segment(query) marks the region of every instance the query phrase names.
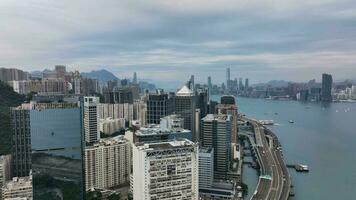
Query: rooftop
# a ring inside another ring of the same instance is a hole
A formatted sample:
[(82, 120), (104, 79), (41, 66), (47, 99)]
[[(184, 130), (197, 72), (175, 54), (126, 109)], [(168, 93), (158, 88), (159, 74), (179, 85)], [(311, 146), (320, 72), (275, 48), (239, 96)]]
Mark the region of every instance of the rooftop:
[(185, 84), (176, 94), (178, 96), (193, 96), (193, 91), (189, 89)]
[(164, 142), (152, 143), (137, 143), (136, 146), (141, 150), (147, 150), (145, 151), (154, 150), (160, 150), (176, 148), (187, 147), (192, 147), (197, 144), (187, 139), (178, 139), (176, 140), (168, 141)]
[(219, 114), (209, 114), (201, 120), (206, 121), (211, 121), (215, 120), (220, 121), (224, 121), (231, 120), (231, 115)]

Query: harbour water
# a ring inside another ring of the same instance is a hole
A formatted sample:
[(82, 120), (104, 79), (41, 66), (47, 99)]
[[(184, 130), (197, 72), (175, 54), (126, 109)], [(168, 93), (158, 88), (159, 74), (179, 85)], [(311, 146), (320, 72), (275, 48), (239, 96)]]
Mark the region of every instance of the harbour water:
[[(250, 117), (258, 119), (269, 119), (274, 120), (275, 125), (271, 126), (282, 144), (284, 157), (286, 164), (293, 164), (300, 163), (309, 165), (310, 173), (297, 173), (293, 170), (289, 169), (294, 187), (294, 191), (296, 196), (289, 199), (298, 200), (313, 200), (356, 199), (356, 103), (332, 103), (328, 104), (316, 103), (305, 103), (294, 101), (283, 101), (247, 98), (237, 98), (239, 112), (243, 113)], [(249, 186), (249, 196), (255, 191), (257, 175), (251, 168), (245, 167), (243, 179)], [(213, 99), (218, 100), (219, 96), (213, 96)], [(292, 119), (295, 123), (288, 123)]]

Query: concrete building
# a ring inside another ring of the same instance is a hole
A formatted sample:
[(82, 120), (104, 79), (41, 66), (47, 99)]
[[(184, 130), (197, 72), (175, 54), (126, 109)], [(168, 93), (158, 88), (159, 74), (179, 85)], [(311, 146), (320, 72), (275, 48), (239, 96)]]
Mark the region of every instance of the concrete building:
[(15, 177), (10, 181), (6, 182), (4, 186), (2, 188), (2, 198), (6, 200), (7, 199), (25, 199), (32, 200), (33, 195), (32, 194), (32, 177), (30, 176), (28, 177)]
[(100, 134), (98, 131), (99, 128), (98, 125), (97, 106), (99, 102), (99, 97), (84, 97), (84, 125), (85, 137), (85, 141), (88, 143), (94, 143), (100, 138)]
[(67, 87), (66, 83), (64, 79), (56, 78), (46, 78), (41, 80), (41, 89), (40, 94), (47, 95), (52, 95), (63, 94), (67, 93)]
[(159, 123), (161, 118), (166, 116), (172, 114), (174, 108), (173, 101), (171, 98), (169, 98), (168, 94), (164, 94), (159, 93), (161, 94), (150, 94), (148, 95), (147, 106), (147, 123), (150, 124), (157, 124)]
[(29, 73), (18, 69), (12, 68), (0, 68), (0, 81), (6, 82), (10, 81), (19, 80), (28, 80), (29, 78)]
[(7, 180), (8, 182), (11, 178), (11, 164), (12, 160), (11, 159), (11, 155), (3, 155), (1, 156), (0, 157), (0, 199), (2, 199), (1, 195), (2, 195), (1, 189), (2, 191), (2, 186), (4, 186)]
[(121, 136), (116, 138), (102, 139), (100, 140), (92, 146), (86, 147), (85, 152), (85, 166), (86, 188), (87, 190), (92, 188), (103, 189), (107, 189), (129, 183), (131, 167), (131, 146), (129, 142)]
[(171, 115), (161, 119), (160, 125), (150, 124), (144, 127), (141, 127), (133, 133), (132, 134), (133, 139), (132, 140), (134, 143), (139, 142), (158, 142), (167, 141), (171, 140), (184, 138), (190, 140), (192, 140), (192, 135), (191, 131), (183, 128), (183, 119), (179, 117), (176, 115)]
[(134, 108), (133, 104), (126, 103), (122, 104), (102, 104), (102, 103), (97, 105), (97, 114), (99, 119), (105, 119), (109, 117), (116, 119), (124, 118), (126, 121), (130, 121), (134, 119)]
[(213, 184), (214, 178), (214, 150), (211, 148), (200, 148), (199, 153), (199, 189), (205, 188), (211, 188)]
[(136, 100), (138, 101), (134, 101), (133, 108), (133, 120), (137, 120), (143, 126), (145, 126), (147, 123), (147, 105), (144, 101), (140, 101)]
[(184, 139), (185, 140), (177, 140), (168, 142), (150, 143), (145, 144), (141, 142), (133, 146), (133, 170), (132, 179), (133, 199), (147, 200), (156, 199), (188, 199), (197, 200), (199, 195), (198, 188), (198, 145), (188, 140)]
[(99, 119), (99, 132), (104, 134), (106, 135), (110, 135), (116, 132), (120, 131), (120, 130), (125, 128), (125, 118), (113, 119), (109, 117), (110, 118), (103, 119)]
[(201, 143), (203, 147), (212, 148), (214, 149), (214, 174), (215, 178), (227, 178), (230, 167), (231, 157), (232, 159), (231, 148), (231, 137), (232, 119), (231, 115), (227, 115), (219, 114), (217, 115), (209, 114), (202, 119), (202, 128), (201, 126), (202, 134), (202, 139)]
[(195, 126), (196, 122), (195, 120), (196, 112), (195, 114), (196, 108), (196, 103), (195, 96), (192, 90), (190, 90), (187, 86), (183, 86), (176, 94), (174, 103), (175, 107), (175, 114), (177, 114), (181, 116), (184, 120), (184, 128), (192, 131), (193, 139), (193, 141), (198, 141), (199, 139), (199, 133), (195, 132), (196, 128)]

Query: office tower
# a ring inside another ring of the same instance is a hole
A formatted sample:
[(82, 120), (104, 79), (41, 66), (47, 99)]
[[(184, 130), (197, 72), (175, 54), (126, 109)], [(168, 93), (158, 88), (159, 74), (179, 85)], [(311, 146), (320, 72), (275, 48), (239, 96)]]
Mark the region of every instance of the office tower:
[[(196, 108), (199, 109), (200, 109), (201, 117), (205, 117), (207, 115), (208, 109), (208, 99), (209, 101), (208, 90), (205, 88), (200, 88), (195, 92), (197, 93), (196, 100)], [(200, 118), (199, 119), (200, 121)]]
[(209, 97), (212, 93), (212, 88), (213, 90), (212, 85), (212, 80), (210, 75), (208, 78), (208, 89)]
[(227, 89), (230, 89), (230, 79), (231, 81), (230, 73), (230, 69), (229, 66), (226, 70), (226, 85)]
[(332, 75), (323, 73), (325, 74), (322, 75), (322, 82), (321, 99), (323, 101), (332, 101), (332, 93), (331, 95), (332, 86), (333, 82)]
[(239, 78), (239, 91), (243, 91), (244, 89), (243, 82), (242, 78)]
[(11, 108), (11, 116), (12, 138), (12, 152), (13, 166), (12, 177), (20, 177), (29, 176), (30, 171), (31, 167), (31, 141), (30, 118), (30, 111), (27, 109), (25, 109), (21, 106), (15, 108)]
[(231, 159), (231, 132), (232, 122), (231, 115), (226, 115), (220, 114), (216, 115), (210, 114), (202, 119), (202, 128), (201, 126), (202, 133), (202, 137), (201, 143), (203, 147), (212, 148), (214, 149), (214, 174), (215, 178), (227, 178), (227, 174), (229, 170), (229, 167)]
[[(159, 142), (168, 141), (172, 140), (186, 138), (184, 139), (192, 140), (192, 132), (189, 130), (183, 128), (184, 126), (184, 119), (176, 115), (171, 115), (161, 118), (160, 125), (152, 125), (152, 124), (145, 127), (140, 127), (133, 133), (132, 134), (132, 140), (134, 143), (139, 142)], [(128, 133), (127, 131), (125, 134)]]
[(235, 97), (231, 95), (225, 95), (221, 97), (221, 103), (216, 106), (216, 113), (219, 114), (231, 115), (232, 126), (231, 127), (231, 143), (236, 145), (238, 136), (237, 137), (238, 131), (237, 123), (238, 119), (238, 109), (235, 101)]
[(188, 140), (185, 139), (166, 142), (152, 143), (137, 143), (133, 148), (133, 172), (132, 177), (133, 199), (147, 200), (154, 199), (186, 199), (197, 200), (199, 195), (198, 188), (198, 145)]
[(81, 94), (81, 76), (79, 72), (77, 71), (75, 71), (73, 77), (73, 78), (74, 94), (78, 95)]
[(188, 80), (188, 85), (187, 85), (189, 89), (191, 89), (193, 92), (195, 89), (195, 82), (194, 78), (195, 80), (194, 75), (191, 75), (189, 82)]
[(137, 78), (137, 74), (138, 73), (134, 72), (133, 79), (133, 84), (137, 84), (138, 83)]
[(160, 93), (162, 94), (150, 94), (148, 95), (147, 106), (147, 123), (150, 124), (159, 124), (161, 118), (170, 115), (173, 111), (174, 107), (173, 102), (174, 104), (173, 99), (169, 98), (168, 94)]
[(99, 189), (108, 189), (129, 183), (131, 167), (131, 145), (128, 140), (124, 139), (122, 135), (114, 138), (102, 139), (93, 145), (85, 148), (85, 167), (86, 187), (86, 191), (92, 188)]
[(84, 97), (84, 125), (85, 137), (85, 141), (88, 143), (95, 143), (100, 137), (100, 135), (98, 131), (98, 124), (97, 109), (97, 105), (99, 102), (99, 97)]
[(15, 177), (10, 181), (6, 182), (2, 189), (2, 199), (6, 200), (10, 199), (12, 200), (16, 199), (23, 200), (32, 199), (33, 195), (32, 194), (32, 180), (31, 176), (26, 176), (28, 177)]
[(249, 79), (247, 77), (245, 80), (245, 91), (247, 91), (249, 86)]
[(30, 116), (32, 160), (33, 192), (34, 199), (55, 199), (58, 193), (62, 194), (65, 199), (82, 199), (84, 186), (83, 175), (82, 143), (83, 143), (82, 137), (83, 133), (82, 128), (82, 113), (78, 103), (38, 103), (31, 105)]
[(212, 187), (214, 178), (214, 150), (211, 148), (200, 148), (199, 151), (199, 189), (210, 188)]
[(12, 159), (11, 155), (0, 155), (0, 199), (2, 199), (2, 187), (5, 185), (6, 181), (10, 180), (11, 178), (11, 172), (12, 168), (11, 165)]
[(193, 139), (193, 141), (198, 141), (199, 139), (199, 133), (195, 133), (195, 116), (196, 102), (195, 97), (193, 91), (188, 88), (187, 86), (183, 86), (176, 94), (175, 99), (174, 97), (175, 114), (177, 114), (181, 116), (184, 120), (184, 128), (192, 131)]

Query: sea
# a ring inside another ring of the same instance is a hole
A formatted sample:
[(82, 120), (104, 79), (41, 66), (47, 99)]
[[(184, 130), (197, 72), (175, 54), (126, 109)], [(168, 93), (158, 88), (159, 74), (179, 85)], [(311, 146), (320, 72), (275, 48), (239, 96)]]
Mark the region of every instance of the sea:
[[(356, 199), (356, 103), (328, 103), (302, 102), (286, 100), (272, 100), (237, 97), (237, 103), (239, 112), (245, 114), (250, 117), (261, 120), (274, 120), (275, 125), (270, 127), (278, 137), (283, 149), (284, 160), (286, 164), (305, 164), (309, 166), (310, 173), (297, 173), (293, 169), (289, 169), (292, 179), (293, 188), (295, 195), (289, 199), (296, 200), (352, 200)], [(250, 199), (257, 185), (258, 174), (254, 169), (244, 166), (243, 181), (248, 184), (249, 190), (246, 199)], [(212, 96), (212, 100), (219, 100), (220, 96)], [(291, 119), (295, 123), (288, 123)]]

